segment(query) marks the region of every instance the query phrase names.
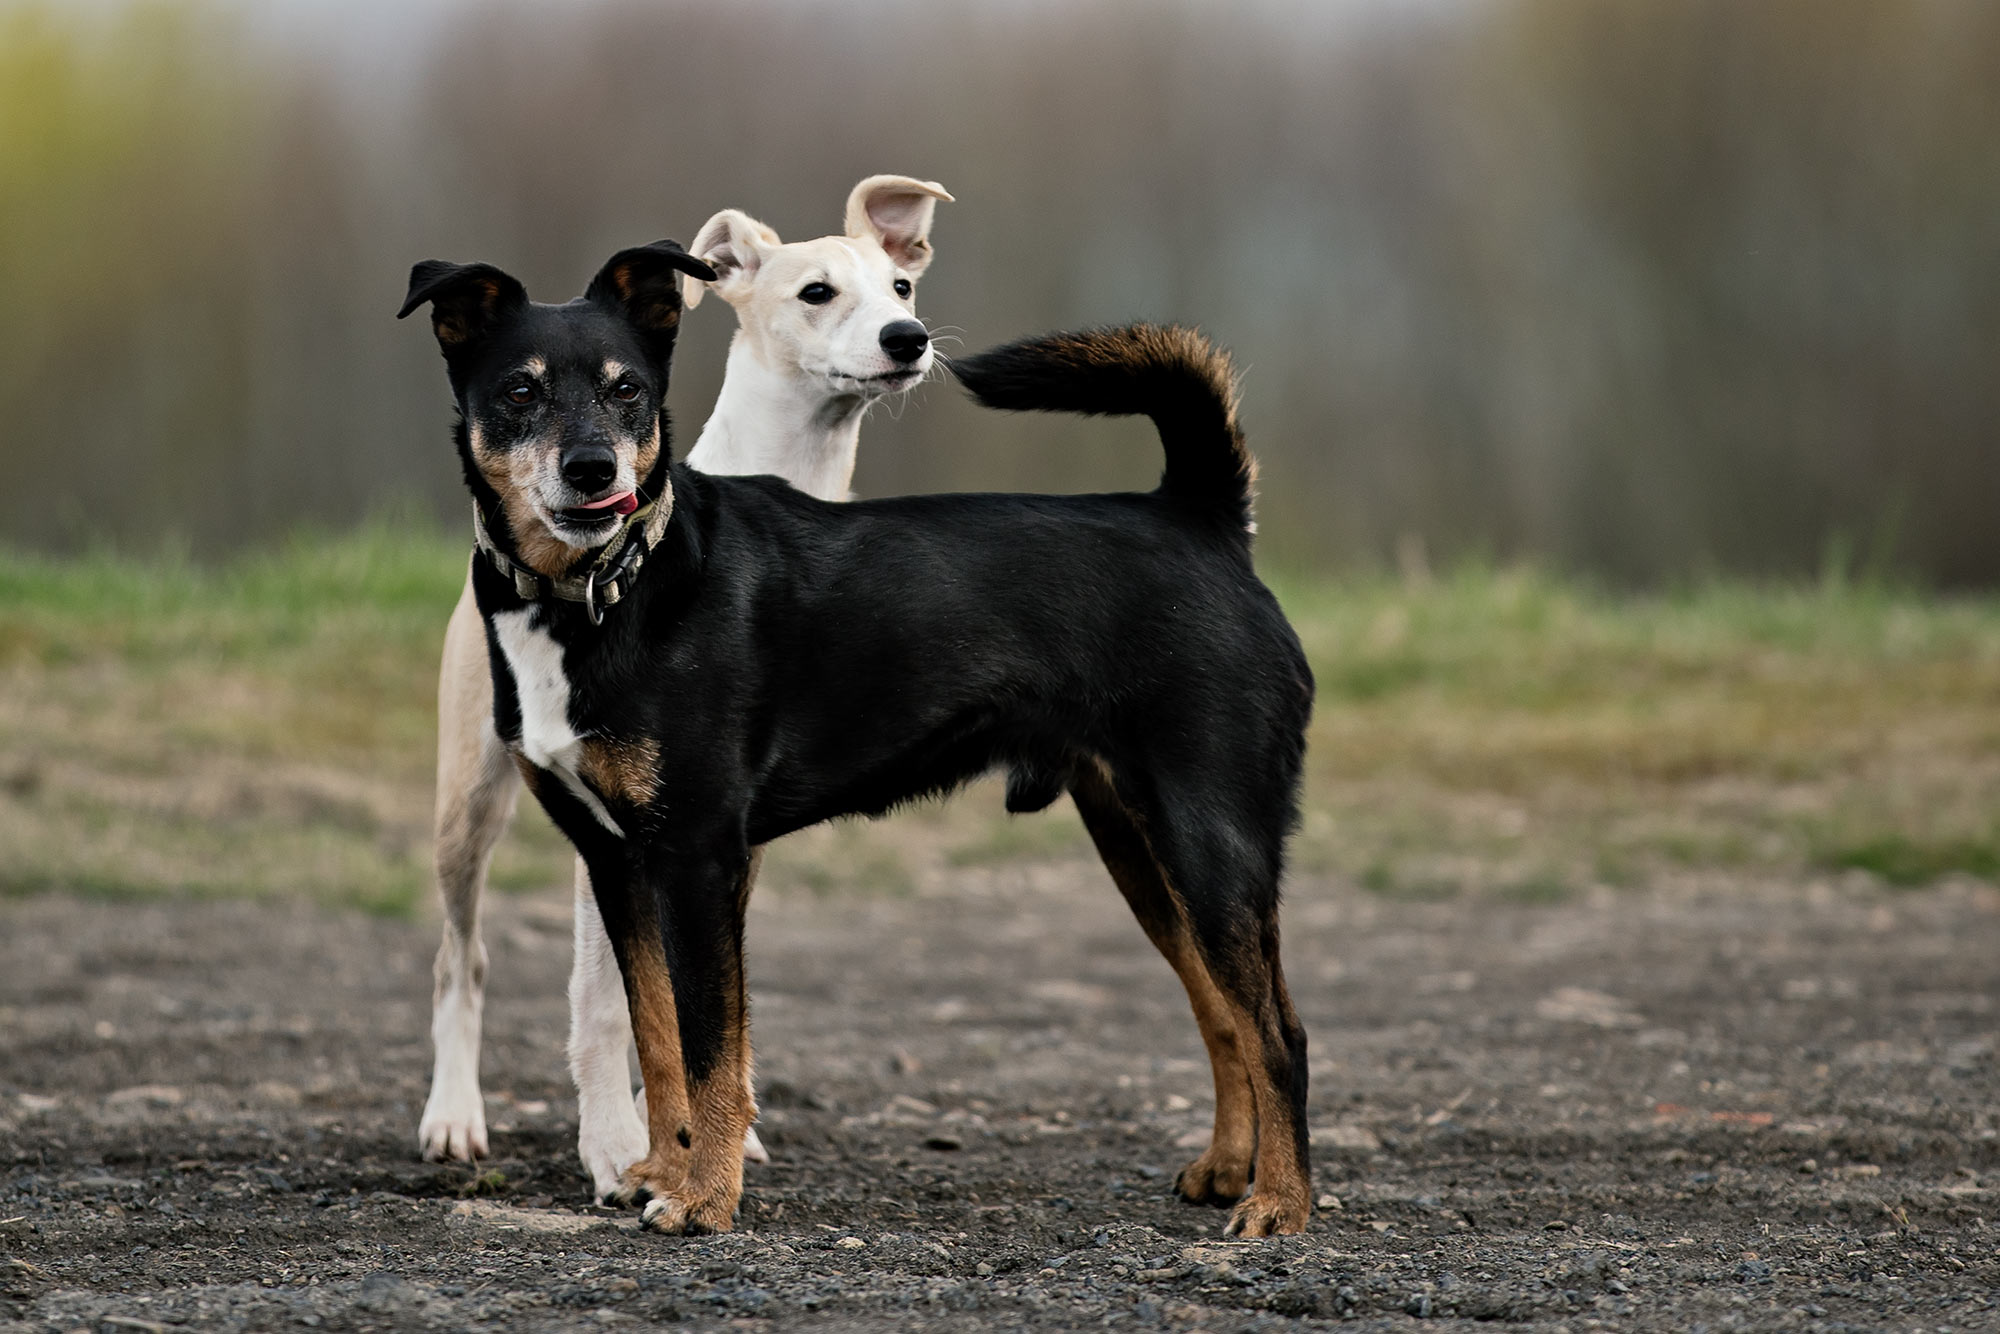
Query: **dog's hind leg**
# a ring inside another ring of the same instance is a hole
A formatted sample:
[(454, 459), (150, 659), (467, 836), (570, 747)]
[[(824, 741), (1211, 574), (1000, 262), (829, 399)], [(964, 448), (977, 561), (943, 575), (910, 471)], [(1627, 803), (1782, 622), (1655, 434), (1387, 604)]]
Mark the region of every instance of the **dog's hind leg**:
[(1147, 827), (1159, 864), (1183, 907), (1195, 945), (1226, 1011), (1231, 1015), (1255, 1104), (1257, 1135), (1252, 1191), (1233, 1210), (1226, 1232), (1251, 1237), (1303, 1231), (1311, 1208), (1306, 1102), (1308, 1087), (1306, 1036), (1289, 997), (1280, 960), (1277, 884), (1285, 830), (1274, 812), (1290, 813), (1288, 795), (1266, 791), (1231, 815), (1232, 795), (1209, 784), (1204, 792), (1163, 793), (1161, 818)]
[(1278, 956), (1276, 858), (1240, 855), (1257, 841), (1204, 829), (1205, 803), (1148, 821), (1123, 800), (1111, 775), (1099, 766), (1080, 766), (1071, 791), (1101, 854), (1147, 932), (1181, 977), (1211, 1058), (1218, 1104), (1212, 1144), (1178, 1179), (1178, 1189), (1189, 1199), (1227, 1200), (1254, 1186), (1233, 1211), (1226, 1231), (1248, 1237), (1301, 1231), (1310, 1212), (1305, 1103), (1307, 1081), (1305, 1037), (1287, 993)]
[(439, 740), (434, 862), (444, 914), (443, 940), (436, 959), (432, 1034), (436, 1051), (432, 1087), (419, 1127), (420, 1148), (426, 1159), (471, 1159), (488, 1154), (488, 1143), (478, 1071), (487, 955), (479, 934), (480, 900), (491, 852), (510, 818), (520, 783), (513, 762), (492, 728), (492, 692), (484, 631), (468, 582), (447, 629), (439, 686)]
[(573, 963), (569, 986), (570, 1022), (568, 1053), (570, 1068), (578, 1094), (579, 1127), (578, 1152), (600, 1202), (617, 1197), (623, 1172), (648, 1154), (648, 1130), (635, 1107), (626, 1058), (632, 1032), (624, 982), (581, 856), (575, 869)]
[(1211, 1143), (1176, 1179), (1176, 1191), (1193, 1203), (1234, 1204), (1248, 1189), (1257, 1138), (1255, 1098), (1238, 1033), (1236, 1015), (1216, 986), (1195, 944), (1186, 916), (1148, 844), (1139, 820), (1119, 797), (1107, 772), (1097, 764), (1085, 763), (1071, 777), (1071, 794), (1101, 857), (1146, 934), (1170, 964), (1184, 986), (1211, 1063), (1216, 1105)]

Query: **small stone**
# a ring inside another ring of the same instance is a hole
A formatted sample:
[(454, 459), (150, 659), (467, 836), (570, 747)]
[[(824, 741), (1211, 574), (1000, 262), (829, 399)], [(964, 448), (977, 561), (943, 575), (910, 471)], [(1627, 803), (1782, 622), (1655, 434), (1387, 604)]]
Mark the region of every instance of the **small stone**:
[(293, 1085), (273, 1080), (265, 1080), (256, 1084), (253, 1089), (253, 1095), (258, 1101), (275, 1106), (295, 1107), (301, 1105), (303, 1098), (302, 1090)]
[(1818, 1172), (1818, 1165), (1815, 1159), (1809, 1158), (1802, 1161), (1798, 1166), (1797, 1171), (1803, 1175), (1812, 1175)]
[(839, 1238), (834, 1244), (836, 1248), (846, 1250), (860, 1249), (864, 1247), (865, 1243), (861, 1238), (849, 1235)]
[(939, 1151), (955, 1151), (963, 1148), (963, 1142), (957, 1135), (940, 1131), (931, 1134), (922, 1141), (924, 1148)]
[(357, 1304), (366, 1309), (378, 1312), (390, 1311), (403, 1304), (410, 1295), (408, 1285), (397, 1275), (387, 1270), (376, 1270), (361, 1280)]
[(1364, 1126), (1348, 1124), (1330, 1124), (1310, 1128), (1310, 1138), (1312, 1145), (1352, 1152), (1372, 1153), (1380, 1151), (1383, 1146), (1379, 1136)]
[(978, 1276), (989, 1277), (995, 1272), (993, 1266), (989, 1263), (981, 1261), (975, 1267), (975, 1272)]
[(1331, 1211), (1343, 1211), (1344, 1207), (1343, 1203), (1337, 1195), (1326, 1193), (1319, 1196), (1316, 1202), (1318, 1208)]
[(896, 1075), (908, 1077), (920, 1073), (923, 1067), (921, 1060), (906, 1050), (899, 1048), (894, 1051), (891, 1060), (891, 1068)]

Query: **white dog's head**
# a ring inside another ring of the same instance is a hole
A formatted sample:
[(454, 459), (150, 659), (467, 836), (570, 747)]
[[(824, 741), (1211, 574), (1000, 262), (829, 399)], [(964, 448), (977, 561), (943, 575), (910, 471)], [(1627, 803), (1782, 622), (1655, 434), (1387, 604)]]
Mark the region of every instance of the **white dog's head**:
[(786, 244), (771, 228), (735, 209), (719, 212), (702, 227), (689, 251), (717, 271), (714, 283), (688, 282), (684, 304), (693, 308), (709, 285), (736, 310), (742, 337), (763, 364), (824, 384), (831, 395), (873, 398), (915, 386), (934, 364), (929, 334), (913, 310), (915, 283), (933, 258), (928, 236), (936, 201), (953, 199), (939, 184), (906, 177), (882, 175), (862, 180), (849, 195), (844, 235)]

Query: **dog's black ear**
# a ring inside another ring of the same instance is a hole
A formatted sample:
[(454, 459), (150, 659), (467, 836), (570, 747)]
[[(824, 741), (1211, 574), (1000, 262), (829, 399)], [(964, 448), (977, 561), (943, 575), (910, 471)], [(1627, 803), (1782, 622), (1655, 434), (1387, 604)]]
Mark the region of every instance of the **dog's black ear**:
[(528, 304), (524, 285), (500, 269), (485, 263), (463, 265), (428, 259), (413, 266), (408, 293), (397, 318), (405, 318), (424, 302), (431, 302), (433, 329), (441, 346), (448, 354), (489, 331), (502, 316)]
[(636, 328), (651, 338), (665, 337), (668, 352), (684, 306), (676, 274), (686, 274), (711, 282), (718, 276), (710, 266), (686, 252), (675, 240), (662, 240), (652, 244), (620, 251), (603, 266), (586, 291), (586, 299), (619, 311)]

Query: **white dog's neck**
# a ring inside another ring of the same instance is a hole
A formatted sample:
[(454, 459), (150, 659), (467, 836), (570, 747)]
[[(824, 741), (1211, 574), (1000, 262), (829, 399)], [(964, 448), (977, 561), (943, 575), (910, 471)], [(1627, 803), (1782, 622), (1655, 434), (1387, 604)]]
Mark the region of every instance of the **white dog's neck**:
[(806, 384), (798, 374), (766, 366), (740, 330), (732, 341), (723, 384), (714, 409), (686, 462), (707, 473), (735, 475), (770, 474), (784, 477), (799, 489), (826, 501), (842, 501), (849, 495), (861, 423), (870, 400), (854, 394), (831, 394), (824, 385)]

